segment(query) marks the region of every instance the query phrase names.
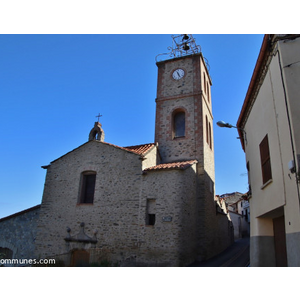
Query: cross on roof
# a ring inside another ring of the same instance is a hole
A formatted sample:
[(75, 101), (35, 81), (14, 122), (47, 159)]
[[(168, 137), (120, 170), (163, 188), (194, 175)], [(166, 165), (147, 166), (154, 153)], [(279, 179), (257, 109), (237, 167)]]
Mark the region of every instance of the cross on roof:
[(101, 116), (102, 118), (102, 115), (100, 115), (100, 113), (95, 117), (98, 118), (98, 123)]

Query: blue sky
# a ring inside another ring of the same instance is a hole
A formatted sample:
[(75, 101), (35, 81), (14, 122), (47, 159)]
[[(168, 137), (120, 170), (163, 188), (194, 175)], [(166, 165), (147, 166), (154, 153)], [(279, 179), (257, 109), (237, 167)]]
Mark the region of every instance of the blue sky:
[[(87, 141), (89, 132), (96, 120), (95, 116), (100, 112), (103, 116), (101, 120), (105, 134), (105, 141), (121, 146), (126, 146), (154, 142), (155, 108), (157, 77), (156, 55), (167, 52), (167, 47), (172, 45), (171, 34), (164, 34), (42, 35), (0, 35), (0, 135), (1, 139), (0, 172), (0, 218), (41, 203), (46, 171), (40, 167), (46, 165), (57, 158)], [(214, 138), (216, 181), (216, 194), (238, 191), (247, 192), (247, 179), (244, 154), (235, 129), (220, 128), (216, 126), (216, 121), (223, 120), (235, 125), (239, 115), (259, 52), (264, 35), (238, 34), (233, 35), (221, 34), (193, 34), (197, 44), (200, 45), (204, 56), (209, 62), (212, 81), (212, 99), (214, 122)]]

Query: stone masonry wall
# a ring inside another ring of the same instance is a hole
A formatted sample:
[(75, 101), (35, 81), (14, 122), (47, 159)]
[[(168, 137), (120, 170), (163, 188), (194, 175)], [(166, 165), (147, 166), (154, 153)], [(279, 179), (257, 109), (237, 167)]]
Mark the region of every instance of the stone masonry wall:
[[(132, 248), (136, 248), (139, 196), (142, 177), (142, 162), (138, 155), (101, 142), (91, 141), (53, 162), (48, 169), (46, 179), (41, 209), (36, 245), (36, 253), (42, 257), (50, 257), (65, 254), (78, 246), (87, 249), (98, 248), (91, 251), (101, 260), (101, 254), (105, 254), (105, 259), (116, 259), (121, 260), (126, 258), (127, 253), (130, 253)], [(78, 204), (81, 172), (91, 170), (97, 172), (94, 200), (94, 204)], [(71, 236), (79, 232), (81, 222), (85, 223), (85, 233), (92, 238), (96, 230), (98, 241), (96, 245), (85, 243), (77, 245), (66, 243), (64, 239), (67, 235), (67, 226), (71, 229)]]
[[(196, 216), (195, 212), (196, 172), (196, 167), (195, 165), (185, 170), (162, 170), (150, 171), (143, 176), (143, 180), (140, 210), (139, 217), (139, 232), (138, 236), (140, 249), (137, 259), (137, 263), (148, 262), (149, 265), (176, 266), (184, 266), (194, 261), (196, 257)], [(153, 199), (156, 203), (156, 221), (154, 226), (149, 225), (145, 225), (146, 209), (147, 199)]]
[(12, 259), (31, 259), (35, 258), (34, 255), (35, 241), (37, 226), (37, 221), (39, 217), (40, 207), (39, 205), (34, 207), (7, 217), (0, 220), (0, 248), (7, 248), (13, 251)]
[[(142, 161), (139, 156), (106, 144), (94, 141), (85, 144), (52, 163), (48, 169), (38, 228), (36, 247), (36, 254), (43, 258), (53, 257), (64, 260), (67, 265), (71, 262), (70, 250), (83, 249), (88, 251), (90, 255), (90, 262), (97, 262), (108, 260), (123, 266), (181, 266), (189, 264), (195, 260), (197, 251), (196, 222), (196, 164), (185, 170), (159, 170), (142, 173)], [(97, 171), (94, 204), (77, 205), (80, 182), (80, 174), (87, 170)], [(63, 239), (67, 236), (67, 226), (71, 229), (70, 235), (76, 235), (79, 231), (81, 222), (85, 224), (84, 228), (85, 232), (89, 237), (93, 237), (96, 230), (97, 243), (67, 242)], [(146, 225), (147, 204), (148, 200), (155, 200), (155, 208), (156, 220), (154, 225)], [(155, 150), (151, 155), (156, 156)]]

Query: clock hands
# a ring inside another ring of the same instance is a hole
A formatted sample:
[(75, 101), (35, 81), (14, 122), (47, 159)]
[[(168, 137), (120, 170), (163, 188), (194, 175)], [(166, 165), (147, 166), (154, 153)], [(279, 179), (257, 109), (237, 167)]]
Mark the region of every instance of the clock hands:
[(174, 76), (172, 77), (176, 80), (180, 80), (179, 79), (183, 78), (185, 73), (183, 69), (178, 69), (174, 71), (172, 76)]

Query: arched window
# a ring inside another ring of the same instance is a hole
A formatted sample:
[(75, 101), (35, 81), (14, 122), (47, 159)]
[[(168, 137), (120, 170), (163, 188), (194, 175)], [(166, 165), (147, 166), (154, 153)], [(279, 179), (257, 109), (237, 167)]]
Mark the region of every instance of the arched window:
[(80, 198), (79, 203), (82, 204), (92, 204), (94, 200), (94, 196), (96, 179), (96, 172), (90, 171), (86, 171), (88, 172), (83, 172), (81, 178), (81, 185)]
[(175, 112), (173, 119), (173, 124), (174, 138), (183, 137), (185, 136), (185, 112), (180, 110), (180, 111)]

